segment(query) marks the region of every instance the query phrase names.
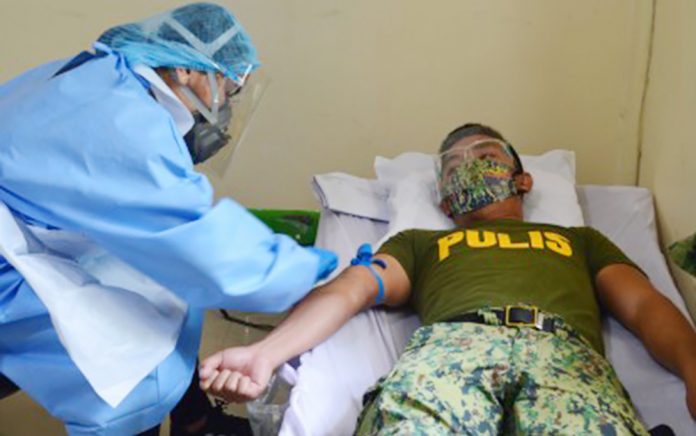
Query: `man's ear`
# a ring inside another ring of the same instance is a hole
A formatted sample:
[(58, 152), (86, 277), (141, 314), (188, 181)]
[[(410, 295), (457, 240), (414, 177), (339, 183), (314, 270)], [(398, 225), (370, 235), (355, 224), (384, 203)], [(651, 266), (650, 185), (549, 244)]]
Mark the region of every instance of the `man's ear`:
[(452, 218), (452, 214), (448, 205), (443, 201), (441, 201), (439, 205), (439, 207), (444, 214), (450, 218)]
[(191, 75), (192, 70), (187, 68), (179, 67), (175, 67), (177, 68), (172, 69), (172, 75), (178, 85), (183, 86), (187, 86), (191, 79), (192, 73)]
[(180, 86), (185, 86), (189, 84), (192, 78), (191, 69), (180, 67), (171, 68), (167, 67), (159, 67), (155, 69), (156, 72), (170, 88), (174, 88)]
[(523, 172), (515, 177), (515, 185), (517, 189), (518, 193), (525, 194), (530, 192), (533, 186), (533, 179), (531, 174), (527, 172)]

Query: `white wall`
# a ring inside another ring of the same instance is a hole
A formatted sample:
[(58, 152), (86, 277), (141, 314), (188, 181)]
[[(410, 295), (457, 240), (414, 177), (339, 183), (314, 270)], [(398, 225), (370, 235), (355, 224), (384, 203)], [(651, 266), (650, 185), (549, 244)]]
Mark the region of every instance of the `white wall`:
[[(407, 150), (433, 151), (448, 131), (465, 121), (476, 120), (493, 124), (525, 152), (537, 152), (558, 146), (577, 150), (581, 183), (635, 183), (639, 107), (646, 63), (650, 8), (648, 2), (622, 1), (548, 1), (440, 1), (427, 8), (423, 2), (355, 0), (351, 1), (286, 1), (282, 9), (269, 12), (269, 4), (258, 4), (243, 13), (266, 61), (267, 72), (276, 79), (261, 108), (260, 118), (223, 189), (251, 205), (314, 206), (307, 187), (311, 174), (338, 170), (365, 176), (371, 175), (373, 158), (376, 154), (394, 155)], [(267, 177), (259, 177), (261, 168), (266, 169)]]
[[(466, 121), (484, 121), (498, 128), (526, 154), (562, 146), (577, 151), (579, 182), (632, 184), (635, 180), (638, 122), (649, 35), (650, 2), (629, 0), (527, 0), (442, 0), (435, 2), (392, 0), (275, 0), (261, 1), (242, 0), (220, 2), (234, 9), (255, 41), (272, 83), (228, 178), (215, 182), (220, 194), (232, 195), (248, 206), (316, 208), (308, 183), (312, 174), (331, 171), (343, 171), (370, 177), (375, 154), (394, 155), (407, 150), (433, 151), (448, 131)], [(146, 1), (66, 0), (59, 2), (28, 0), (2, 5), (0, 49), (3, 61), (0, 80), (8, 79), (33, 65), (84, 49), (108, 26), (136, 19), (182, 3), (177, 1)]]
[[(653, 52), (645, 107), (642, 161), (640, 175), (640, 184), (651, 189), (655, 196), (663, 245), (667, 246), (696, 232), (696, 145), (693, 121), (696, 115), (696, 3), (691, 0), (672, 0), (667, 2), (657, 2)], [(672, 268), (692, 315), (696, 320), (696, 279), (676, 268)]]

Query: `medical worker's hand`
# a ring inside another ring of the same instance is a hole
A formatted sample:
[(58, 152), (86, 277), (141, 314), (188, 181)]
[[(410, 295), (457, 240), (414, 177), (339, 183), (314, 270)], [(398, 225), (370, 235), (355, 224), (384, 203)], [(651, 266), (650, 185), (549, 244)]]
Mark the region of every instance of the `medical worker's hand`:
[(338, 264), (338, 259), (336, 254), (328, 250), (323, 249), (314, 247), (308, 247), (308, 249), (319, 257), (319, 262), (316, 280), (317, 282), (326, 278), (334, 271)]
[(231, 402), (244, 402), (252, 400), (260, 396), (266, 388), (274, 368), (269, 359), (252, 346), (229, 348), (214, 354), (202, 361), (199, 368), (200, 385), (203, 390)]

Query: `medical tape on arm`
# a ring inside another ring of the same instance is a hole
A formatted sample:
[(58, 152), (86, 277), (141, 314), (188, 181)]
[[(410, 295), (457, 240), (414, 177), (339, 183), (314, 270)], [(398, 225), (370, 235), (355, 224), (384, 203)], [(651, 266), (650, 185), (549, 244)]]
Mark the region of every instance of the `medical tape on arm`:
[(377, 281), (378, 287), (378, 293), (375, 300), (375, 304), (380, 304), (384, 302), (385, 296), (385, 290), (383, 281), (381, 277), (372, 265), (376, 265), (386, 270), (387, 265), (382, 259), (374, 259), (374, 255), (370, 244), (366, 243), (359, 247), (355, 257), (351, 261), (351, 266), (363, 266), (368, 268)]

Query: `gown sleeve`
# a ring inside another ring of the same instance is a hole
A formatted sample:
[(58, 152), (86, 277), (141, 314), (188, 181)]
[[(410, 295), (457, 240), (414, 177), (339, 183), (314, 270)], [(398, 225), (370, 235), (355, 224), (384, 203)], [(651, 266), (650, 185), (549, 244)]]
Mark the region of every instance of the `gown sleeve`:
[(230, 308), (246, 311), (282, 312), (299, 300), (310, 290), (318, 275), (319, 256), (285, 236), (274, 234), (244, 208), (231, 199), (222, 199), (213, 205), (213, 191), (206, 177), (195, 171), (185, 145), (170, 116), (151, 96), (120, 56), (109, 54), (53, 78), (46, 72), (32, 71), (32, 76), (0, 85), (0, 198), (20, 217), (30, 223), (82, 233), (111, 253), (172, 291), (192, 306)]

